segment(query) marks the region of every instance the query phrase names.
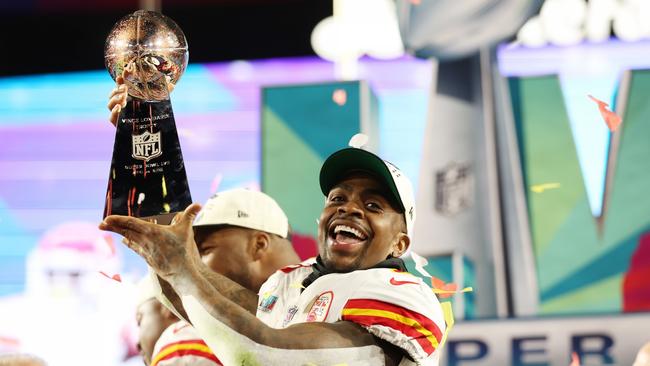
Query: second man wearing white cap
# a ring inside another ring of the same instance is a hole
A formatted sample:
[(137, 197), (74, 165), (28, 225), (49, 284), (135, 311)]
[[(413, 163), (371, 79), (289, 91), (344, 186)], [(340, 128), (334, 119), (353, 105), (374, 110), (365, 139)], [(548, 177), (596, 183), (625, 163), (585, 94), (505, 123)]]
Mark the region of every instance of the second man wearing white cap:
[[(264, 193), (245, 189), (233, 189), (217, 193), (208, 200), (193, 222), (194, 237), (201, 259), (206, 266), (203, 272), (206, 277), (210, 278), (214, 275), (211, 271), (225, 276), (237, 284), (225, 283), (232, 288), (245, 288), (245, 290), (230, 294), (234, 299), (247, 304), (251, 311), (255, 311), (257, 296), (250, 294), (257, 294), (261, 285), (274, 271), (300, 261), (288, 239), (289, 229), (288, 219), (283, 211), (273, 199)], [(148, 328), (157, 329), (156, 338), (148, 346), (142, 345), (143, 355), (146, 364), (153, 366), (220, 365), (221, 363), (187, 321), (177, 319), (152, 298), (157, 295), (165, 302), (169, 301), (159, 293), (160, 289), (148, 288), (156, 285), (156, 279), (144, 278), (142, 288), (145, 302), (138, 310), (140, 314), (150, 306), (155, 310), (149, 318), (162, 317), (157, 321), (165, 324), (143, 324)]]

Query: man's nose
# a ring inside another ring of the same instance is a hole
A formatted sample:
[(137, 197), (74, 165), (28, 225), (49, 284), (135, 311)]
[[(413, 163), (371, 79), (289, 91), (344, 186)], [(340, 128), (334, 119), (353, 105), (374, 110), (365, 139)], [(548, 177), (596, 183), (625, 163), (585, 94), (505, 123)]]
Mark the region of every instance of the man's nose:
[(362, 208), (362, 203), (358, 202), (354, 200), (349, 200), (341, 204), (338, 208), (338, 213), (342, 214), (346, 214), (353, 215), (358, 217), (362, 217), (364, 216), (364, 212)]

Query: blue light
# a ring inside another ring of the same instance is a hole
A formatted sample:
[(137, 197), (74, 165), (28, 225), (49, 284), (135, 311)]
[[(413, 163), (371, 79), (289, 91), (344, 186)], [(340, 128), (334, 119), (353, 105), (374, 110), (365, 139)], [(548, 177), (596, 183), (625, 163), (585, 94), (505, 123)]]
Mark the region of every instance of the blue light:
[[(107, 120), (108, 116), (107, 104), (110, 91), (114, 88), (114, 83), (107, 71), (96, 71), (0, 78), (0, 126), (46, 124), (64, 124)], [(181, 79), (172, 95), (174, 111), (182, 113), (198, 113), (231, 110), (236, 101), (231, 93), (221, 85), (204, 65), (190, 65)]]

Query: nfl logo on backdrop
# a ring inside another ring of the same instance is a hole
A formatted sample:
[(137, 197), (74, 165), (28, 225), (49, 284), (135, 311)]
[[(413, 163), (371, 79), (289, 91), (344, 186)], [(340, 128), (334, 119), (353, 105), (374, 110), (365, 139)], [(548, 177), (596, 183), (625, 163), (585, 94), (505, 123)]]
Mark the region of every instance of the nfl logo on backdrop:
[(140, 135), (132, 135), (132, 157), (139, 160), (148, 161), (161, 155), (162, 154), (161, 143), (161, 135), (160, 131), (153, 134), (147, 131)]
[(472, 197), (474, 185), (471, 167), (469, 164), (461, 164), (452, 162), (435, 173), (435, 210), (444, 215), (451, 216), (459, 213), (466, 209), (472, 205)]
[(321, 322), (325, 320), (327, 316), (333, 299), (333, 295), (332, 291), (328, 291), (318, 296), (315, 301), (308, 313), (306, 320), (308, 322)]

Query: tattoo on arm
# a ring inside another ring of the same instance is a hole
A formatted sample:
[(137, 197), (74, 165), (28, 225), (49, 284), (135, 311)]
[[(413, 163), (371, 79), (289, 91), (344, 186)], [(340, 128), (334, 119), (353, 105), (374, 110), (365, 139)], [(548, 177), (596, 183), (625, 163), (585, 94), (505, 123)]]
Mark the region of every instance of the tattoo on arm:
[[(235, 282), (224, 276), (214, 272), (206, 266), (202, 266), (199, 270), (201, 276), (207, 280), (212, 286), (215, 289), (225, 297), (254, 315), (256, 314), (258, 298), (257, 294), (252, 291), (247, 289)], [(158, 279), (165, 296), (172, 304), (176, 311), (182, 316), (184, 320), (189, 321), (188, 317), (183, 307), (182, 301), (176, 292), (169, 283), (158, 276)]]
[(244, 287), (224, 276), (213, 271), (206, 266), (202, 266), (199, 270), (201, 275), (222, 295), (254, 315), (256, 314), (258, 299), (258, 295), (254, 292)]

